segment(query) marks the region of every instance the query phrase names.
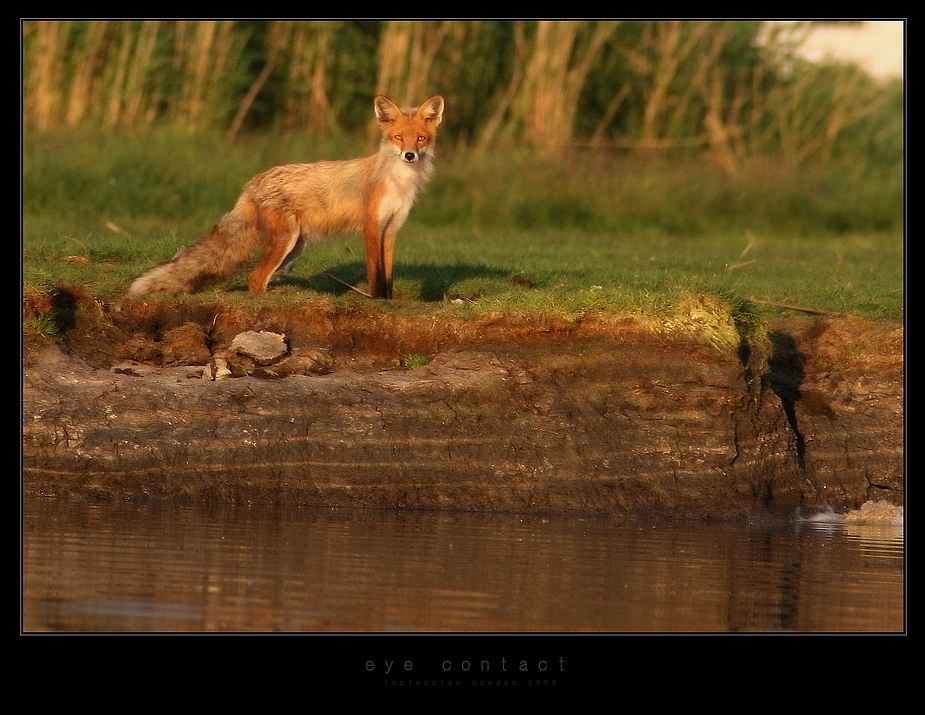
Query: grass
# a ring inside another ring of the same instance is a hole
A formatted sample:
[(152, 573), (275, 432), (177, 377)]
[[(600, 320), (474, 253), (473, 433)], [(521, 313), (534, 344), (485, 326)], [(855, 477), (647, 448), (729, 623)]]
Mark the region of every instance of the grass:
[(406, 353), (401, 356), (401, 363), (404, 368), (411, 370), (425, 366), (430, 362), (431, 356), (418, 353)]
[[(692, 296), (715, 296), (732, 305), (758, 300), (758, 314), (768, 316), (787, 311), (774, 303), (897, 321), (903, 317), (903, 190), (901, 168), (890, 170), (846, 166), (792, 173), (767, 165), (732, 179), (697, 161), (640, 164), (626, 158), (577, 155), (567, 164), (506, 155), (479, 161), (445, 150), (435, 176), (398, 239), (395, 293), (410, 300), (382, 306), (382, 310), (454, 311), (462, 315), (483, 311), (631, 314), (665, 320)], [(233, 203), (244, 181), (263, 168), (277, 163), (357, 155), (369, 150), (358, 147), (323, 150), (306, 142), (253, 138), (228, 147), (217, 140), (162, 132), (149, 136), (26, 137), (23, 148), (23, 291), (46, 291), (57, 282), (78, 283), (100, 296), (117, 295), (138, 273), (171, 257), (179, 247), (197, 241)], [(242, 293), (223, 293), (237, 300), (294, 300), (318, 294), (336, 301), (361, 299), (328, 275), (361, 287), (366, 273), (360, 237), (346, 237), (308, 247), (291, 274), (275, 278), (270, 297), (254, 298)], [(217, 289), (244, 285), (240, 275)]]

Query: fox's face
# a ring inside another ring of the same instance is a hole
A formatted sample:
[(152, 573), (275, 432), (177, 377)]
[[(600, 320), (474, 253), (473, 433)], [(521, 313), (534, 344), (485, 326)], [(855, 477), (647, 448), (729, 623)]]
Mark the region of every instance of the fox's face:
[(419, 109), (402, 111), (389, 99), (380, 95), (375, 100), (376, 115), (385, 139), (393, 148), (402, 161), (408, 164), (414, 164), (424, 157), (432, 147), (436, 134), (436, 129), (442, 118), (444, 99), (437, 95), (426, 101)]

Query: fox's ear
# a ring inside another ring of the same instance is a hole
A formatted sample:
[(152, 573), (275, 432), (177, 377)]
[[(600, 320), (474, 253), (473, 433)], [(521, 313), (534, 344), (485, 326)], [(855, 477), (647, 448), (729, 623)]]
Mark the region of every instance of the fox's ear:
[(397, 105), (389, 99), (383, 95), (379, 95), (375, 98), (374, 105), (377, 121), (381, 124), (386, 124), (396, 120), (401, 111)]
[(424, 117), (425, 121), (432, 122), (438, 125), (441, 121), (444, 108), (444, 101), (443, 97), (439, 95), (435, 95), (429, 99), (422, 105), (418, 111), (419, 114)]

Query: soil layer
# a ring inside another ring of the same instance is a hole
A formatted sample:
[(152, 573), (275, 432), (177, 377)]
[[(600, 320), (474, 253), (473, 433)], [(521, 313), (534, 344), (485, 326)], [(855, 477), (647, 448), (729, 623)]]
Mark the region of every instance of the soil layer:
[[(370, 507), (677, 515), (716, 518), (823, 508), (853, 509), (870, 500), (903, 504), (903, 327), (848, 318), (799, 317), (773, 326), (770, 354), (744, 356), (683, 338), (661, 336), (639, 324), (487, 315), (471, 322), (382, 313), (374, 304), (330, 305), (301, 304), (253, 311), (230, 303), (130, 302), (109, 311), (79, 289), (60, 289), (47, 306), (26, 306), (26, 312), (54, 314), (60, 338), (24, 338), (23, 436), (24, 491), (28, 494), (67, 494), (106, 498), (173, 498)], [(234, 339), (248, 331), (271, 333), (283, 349), (277, 356), (246, 354)]]

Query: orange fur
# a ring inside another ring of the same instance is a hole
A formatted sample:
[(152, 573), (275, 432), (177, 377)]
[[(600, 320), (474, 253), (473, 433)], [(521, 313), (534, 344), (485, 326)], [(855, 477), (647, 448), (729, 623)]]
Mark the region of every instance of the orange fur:
[(445, 100), (437, 94), (415, 110), (401, 110), (390, 100), (380, 94), (373, 105), (384, 138), (378, 152), (368, 158), (278, 166), (254, 177), (246, 184), (234, 208), (217, 223), (212, 232), (197, 244), (179, 251), (173, 260), (145, 273), (129, 286), (128, 295), (171, 294), (199, 291), (208, 284), (242, 270), (257, 251), (262, 249), (262, 257), (248, 279), (249, 290), (264, 293), (274, 272), (287, 269), (304, 248), (306, 242), (344, 233), (363, 233), (370, 295), (381, 298), (391, 298), (395, 237), (405, 221), (417, 195), (432, 170), (433, 149), (437, 126), (441, 123)]

